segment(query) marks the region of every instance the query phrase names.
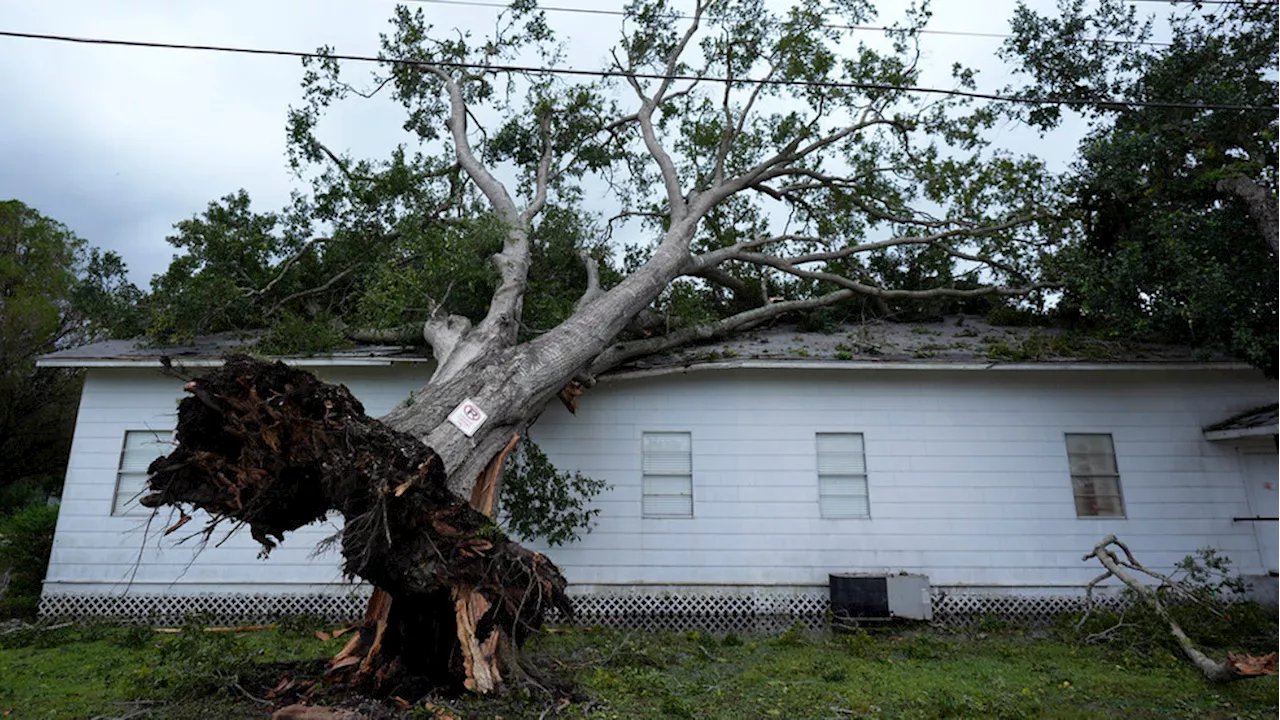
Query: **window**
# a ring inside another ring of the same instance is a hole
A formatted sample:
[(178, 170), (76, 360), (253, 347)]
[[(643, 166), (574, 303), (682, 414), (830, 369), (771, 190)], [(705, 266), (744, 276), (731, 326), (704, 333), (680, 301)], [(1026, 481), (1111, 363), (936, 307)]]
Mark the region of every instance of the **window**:
[(817, 433), (816, 438), (820, 513), (822, 518), (870, 518), (869, 500), (864, 447), (864, 439), (862, 433)]
[(1077, 517), (1124, 517), (1125, 513), (1112, 436), (1108, 434), (1079, 434), (1067, 433), (1066, 442)]
[(138, 499), (146, 492), (147, 468), (155, 458), (169, 454), (173, 450), (172, 430), (129, 430), (125, 432), (124, 441), (119, 463), (112, 514), (117, 516), (146, 514), (151, 511), (138, 504)]
[(691, 435), (687, 432), (645, 432), (642, 437), (642, 454), (643, 516), (654, 518), (693, 518), (691, 451)]

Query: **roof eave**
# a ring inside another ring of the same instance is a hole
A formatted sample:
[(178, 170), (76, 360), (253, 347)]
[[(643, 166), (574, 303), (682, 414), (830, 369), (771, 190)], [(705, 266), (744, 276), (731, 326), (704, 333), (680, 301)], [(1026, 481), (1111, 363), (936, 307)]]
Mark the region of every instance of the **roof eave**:
[(903, 361), (787, 361), (746, 359), (739, 360), (658, 367), (618, 371), (600, 377), (600, 381), (617, 381), (721, 369), (791, 369), (859, 371), (875, 370), (946, 371), (1240, 371), (1253, 369), (1248, 364), (1236, 362), (1138, 362), (1120, 363), (1074, 362), (1017, 363), (1003, 362), (935, 362)]
[(1277, 436), (1280, 432), (1280, 426), (1275, 424), (1261, 426), (1220, 430), (1206, 431), (1202, 433), (1207, 441), (1226, 441), (1249, 438)]
[[(162, 366), (159, 358), (97, 358), (93, 359), (41, 359), (36, 362), (36, 367), (47, 368), (153, 368)], [(275, 357), (274, 360), (279, 360), (291, 365), (301, 367), (319, 367), (386, 366), (400, 362), (422, 362), (427, 360), (419, 358), (406, 358), (400, 359), (384, 358), (284, 357)], [(178, 367), (196, 368), (205, 367), (221, 367), (224, 362), (222, 358), (193, 358), (191, 359), (171, 359), (171, 366)]]

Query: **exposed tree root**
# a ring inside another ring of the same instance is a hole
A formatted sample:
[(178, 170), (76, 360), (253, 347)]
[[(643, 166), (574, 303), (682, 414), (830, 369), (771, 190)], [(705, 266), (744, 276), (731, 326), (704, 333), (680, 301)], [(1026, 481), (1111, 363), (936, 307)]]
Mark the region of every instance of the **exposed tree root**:
[[(331, 509), (341, 512), (346, 522), (339, 539), (347, 575), (368, 580), (376, 589), (363, 624), (331, 664), (331, 678), (374, 690), (390, 688), (402, 672), (425, 678), (439, 686), (490, 692), (501, 688), (509, 670), (519, 676), (522, 669), (504, 667), (503, 642), (518, 645), (542, 624), (546, 610), (572, 611), (562, 575), (548, 559), (507, 539), (486, 514), (449, 491), (443, 465), (432, 449), (370, 417), (345, 387), (325, 384), (304, 371), (234, 355), (220, 371), (187, 384), (191, 396), (180, 403), (176, 451), (152, 463), (145, 506), (193, 506), (213, 516), (205, 528), (206, 540), (224, 521), (246, 526), (267, 552), (289, 531), (323, 518)], [(493, 488), (477, 497), (492, 509)]]
[[(1223, 683), (1250, 677), (1276, 674), (1277, 654), (1273, 652), (1261, 658), (1244, 654), (1227, 653), (1226, 662), (1218, 662), (1201, 652), (1172, 617), (1162, 602), (1158, 593), (1138, 580), (1128, 571), (1134, 571), (1160, 581), (1162, 585), (1174, 585), (1169, 577), (1146, 568), (1137, 561), (1127, 546), (1113, 535), (1109, 535), (1099, 542), (1091, 552), (1083, 556), (1082, 560), (1097, 559), (1107, 571), (1087, 584), (1087, 590), (1090, 595), (1097, 584), (1111, 577), (1116, 577), (1146, 600), (1166, 623), (1185, 656), (1212, 682)], [(1122, 561), (1111, 548), (1112, 544), (1125, 554)]]

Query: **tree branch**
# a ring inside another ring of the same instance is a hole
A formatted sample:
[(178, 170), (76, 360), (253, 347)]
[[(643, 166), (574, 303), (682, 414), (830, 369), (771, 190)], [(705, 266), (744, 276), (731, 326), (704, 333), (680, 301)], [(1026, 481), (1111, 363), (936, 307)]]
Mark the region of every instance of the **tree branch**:
[(575, 313), (604, 293), (600, 285), (598, 264), (585, 248), (579, 254), (585, 266), (587, 277), (587, 286), (582, 295), (576, 303), (574, 309)]
[(306, 289), (287, 296), (273, 305), (267, 313), (269, 315), (273, 315), (278, 311), (287, 303), (293, 300), (308, 296), (325, 292), (342, 279), (349, 275), (356, 270), (358, 266), (353, 265), (337, 273), (324, 283), (318, 286)]
[(284, 277), (292, 266), (297, 262), (316, 245), (327, 242), (330, 238), (315, 237), (308, 241), (295, 253), (284, 260), (281, 265), (279, 271), (276, 276), (260, 289), (248, 291), (247, 294), (260, 297), (266, 294), (278, 284)]
[(746, 326), (754, 325), (790, 312), (822, 307), (853, 297), (856, 293), (851, 290), (839, 290), (815, 298), (766, 304), (711, 323), (677, 330), (661, 336), (615, 344), (604, 351), (591, 362), (588, 372), (591, 377), (607, 371), (629, 360), (665, 351), (691, 343), (722, 337)]
[(1242, 175), (1239, 175), (1217, 181), (1216, 187), (1219, 191), (1232, 193), (1244, 201), (1250, 213), (1273, 252), (1280, 253), (1280, 220), (1277, 216), (1277, 201), (1275, 195), (1252, 178)]
[[(1166, 583), (1170, 580), (1164, 575), (1145, 569), (1134, 557), (1128, 547), (1113, 535), (1109, 535), (1097, 544), (1091, 552), (1083, 556), (1083, 562), (1095, 557), (1107, 571), (1091, 582), (1090, 587), (1111, 576), (1118, 578), (1147, 601), (1166, 624), (1184, 654), (1211, 682), (1222, 683), (1263, 674), (1275, 674), (1276, 654), (1272, 653), (1264, 658), (1254, 658), (1247, 656), (1236, 656), (1230, 653), (1226, 662), (1217, 662), (1207, 656), (1198, 649), (1170, 614), (1157, 593), (1136, 579), (1126, 568), (1141, 572)], [(1125, 555), (1127, 562), (1121, 562), (1109, 545), (1116, 545)]]
[(552, 143), (550, 135), (550, 119), (549, 115), (540, 119), (539, 125), (543, 141), (542, 153), (536, 173), (535, 188), (535, 196), (522, 215), (522, 219), (526, 224), (534, 218), (545, 206), (547, 201), (549, 177), (552, 160)]

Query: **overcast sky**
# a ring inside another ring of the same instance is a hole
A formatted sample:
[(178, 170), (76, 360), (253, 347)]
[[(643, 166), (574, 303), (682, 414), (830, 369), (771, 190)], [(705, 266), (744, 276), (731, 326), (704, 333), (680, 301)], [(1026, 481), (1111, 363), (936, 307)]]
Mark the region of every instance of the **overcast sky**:
[[(0, 199), (15, 198), (60, 221), (94, 245), (118, 251), (129, 265), (134, 282), (143, 287), (166, 267), (173, 251), (165, 241), (174, 223), (201, 211), (210, 201), (242, 188), (248, 189), (258, 210), (279, 209), (296, 185), (283, 157), (287, 106), (299, 103), (300, 62), (294, 59), (205, 52), (80, 45), (0, 37)], [(395, 3), (383, 0), (223, 0), (197, 3), (174, 0), (0, 0), (0, 30), (119, 39), (268, 48), (307, 51), (327, 43), (342, 53), (374, 54)], [(322, 125), (321, 135), (330, 147), (376, 157), (404, 139), (394, 107), (388, 102), (351, 102)], [(1009, 82), (1009, 74), (994, 54), (998, 39), (930, 35), (925, 44), (926, 83), (945, 85), (950, 64), (958, 61), (979, 69), (979, 89), (995, 92)], [(616, 18), (550, 11), (548, 21), (571, 46), (565, 65), (599, 68), (606, 51), (619, 36)], [(933, 30), (1005, 33), (1016, 0), (949, 0), (934, 3)], [(1060, 166), (1069, 160), (1076, 138), (1069, 133), (1044, 141), (1020, 128), (1005, 126), (996, 141), (1013, 150), (1038, 153)], [(438, 28), (469, 28), (482, 32), (493, 24), (497, 9), (421, 4)], [(620, 8), (624, 0), (550, 0), (543, 5), (586, 8)], [(881, 21), (898, 19), (904, 1), (881, 2)], [(1030, 0), (1031, 6), (1050, 8), (1052, 0)]]

